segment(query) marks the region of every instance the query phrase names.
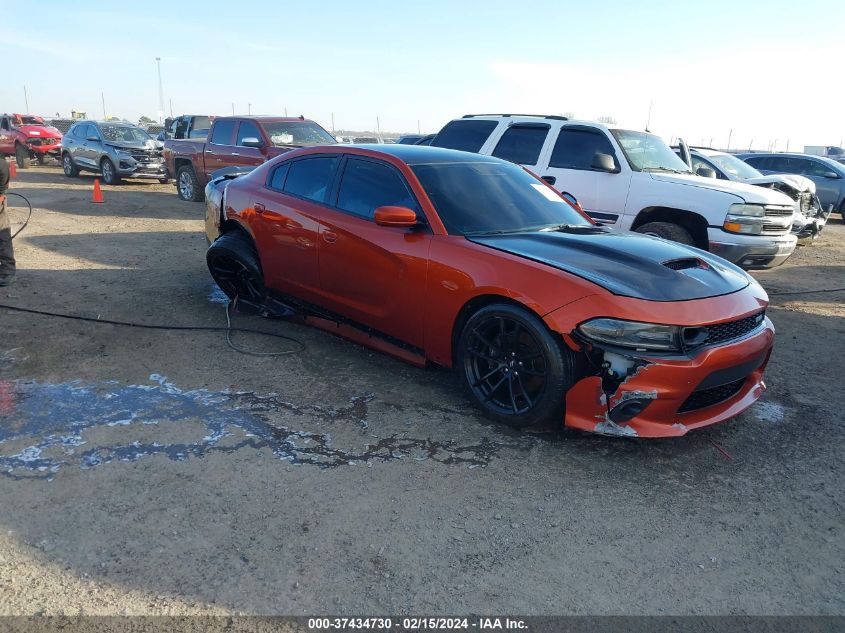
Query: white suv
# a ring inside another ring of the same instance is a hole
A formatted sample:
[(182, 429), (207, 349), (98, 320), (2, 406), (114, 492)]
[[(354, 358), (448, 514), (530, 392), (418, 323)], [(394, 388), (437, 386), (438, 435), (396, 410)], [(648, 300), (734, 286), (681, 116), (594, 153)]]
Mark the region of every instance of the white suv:
[(782, 264), (795, 249), (797, 238), (790, 234), (795, 208), (794, 201), (782, 193), (754, 186), (696, 176), (659, 137), (648, 133), (607, 127), (598, 123), (567, 120), (564, 116), (500, 115), (470, 115), (451, 121), (436, 136), (430, 145), (491, 155), (517, 163), (537, 174), (562, 193), (574, 197), (591, 217), (619, 230), (632, 230), (692, 245), (714, 253), (745, 268), (767, 268)]

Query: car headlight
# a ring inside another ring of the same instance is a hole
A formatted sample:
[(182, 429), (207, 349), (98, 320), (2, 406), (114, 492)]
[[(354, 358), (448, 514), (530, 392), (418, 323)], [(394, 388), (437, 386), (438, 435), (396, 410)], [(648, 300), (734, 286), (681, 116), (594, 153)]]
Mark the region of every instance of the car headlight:
[(729, 209), (723, 224), (723, 229), (729, 232), (743, 234), (751, 234), (758, 235), (762, 233), (763, 221), (765, 214), (765, 207), (762, 205), (750, 204), (732, 204)]
[(638, 322), (609, 318), (596, 318), (581, 324), (578, 329), (584, 336), (593, 341), (619, 346), (643, 350), (657, 350), (680, 351), (680, 345), (681, 327), (675, 326)]
[(131, 159), (133, 155), (125, 151), (119, 150), (116, 152), (118, 157), (122, 159)]

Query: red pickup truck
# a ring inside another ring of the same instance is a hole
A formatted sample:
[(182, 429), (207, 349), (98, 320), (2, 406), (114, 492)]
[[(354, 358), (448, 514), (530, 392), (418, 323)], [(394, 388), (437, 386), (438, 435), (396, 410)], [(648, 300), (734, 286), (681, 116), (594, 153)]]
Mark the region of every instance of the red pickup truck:
[(188, 201), (203, 201), (205, 186), (213, 172), (226, 167), (257, 166), (274, 157), (299, 147), (332, 144), (337, 142), (335, 138), (315, 122), (302, 118), (255, 116), (216, 117), (212, 124), (206, 141), (192, 140), (166, 140), (164, 146), (164, 158), (170, 177), (174, 178), (179, 198)]
[(0, 118), (0, 157), (7, 155), (14, 156), (18, 167), (23, 169), (29, 167), (32, 158), (36, 158), (39, 164), (43, 164), (49, 154), (58, 159), (61, 152), (62, 133), (54, 127), (47, 126), (43, 118), (34, 115), (14, 114), (2, 114)]

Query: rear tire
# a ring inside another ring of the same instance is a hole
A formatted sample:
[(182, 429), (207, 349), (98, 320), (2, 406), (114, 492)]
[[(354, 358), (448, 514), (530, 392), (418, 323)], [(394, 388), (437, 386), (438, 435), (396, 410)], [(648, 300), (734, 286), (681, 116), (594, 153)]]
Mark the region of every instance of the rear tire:
[(679, 225), (668, 222), (649, 222), (635, 229), (636, 232), (657, 237), (691, 246), (696, 246), (695, 241), (687, 229)]
[(101, 163), (101, 173), (103, 178), (103, 182), (108, 185), (116, 185), (120, 183), (120, 178), (112, 161), (108, 158), (104, 158)]
[(203, 201), (204, 193), (200, 188), (195, 172), (192, 166), (184, 165), (177, 170), (176, 178), (177, 190), (180, 199), (187, 201)]
[(251, 239), (240, 230), (221, 235), (212, 243), (207, 252), (206, 259), (209, 270), (216, 283), (230, 299), (256, 306), (262, 305), (266, 297), (266, 289), (258, 255)]
[(75, 165), (69, 153), (62, 154), (62, 165), (64, 173), (67, 177), (78, 177), (79, 173), (79, 169)]
[(455, 366), (468, 392), (490, 419), (520, 428), (541, 428), (551, 425), (562, 425), (565, 406), (565, 394), (580, 376), (578, 359), (575, 353), (563, 347), (539, 318), (528, 310), (509, 304), (504, 303), (485, 306), (470, 317), (463, 328), (458, 342)]
[(15, 157), (16, 163), (18, 168), (22, 169), (26, 169), (30, 168), (31, 164), (29, 153), (29, 151), (26, 147), (21, 144), (17, 144), (15, 148)]

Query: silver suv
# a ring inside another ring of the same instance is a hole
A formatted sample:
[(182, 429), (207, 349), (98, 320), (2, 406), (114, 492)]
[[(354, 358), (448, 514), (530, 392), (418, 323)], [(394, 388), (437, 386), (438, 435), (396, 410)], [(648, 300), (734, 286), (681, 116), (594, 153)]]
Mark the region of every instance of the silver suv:
[(116, 184), (123, 178), (135, 178), (156, 179), (163, 183), (168, 183), (168, 176), (163, 159), (161, 142), (155, 140), (145, 131), (136, 125), (119, 122), (79, 121), (70, 128), (62, 140), (62, 162), (64, 173), (69, 177), (76, 177), (81, 170), (101, 173), (105, 184)]

